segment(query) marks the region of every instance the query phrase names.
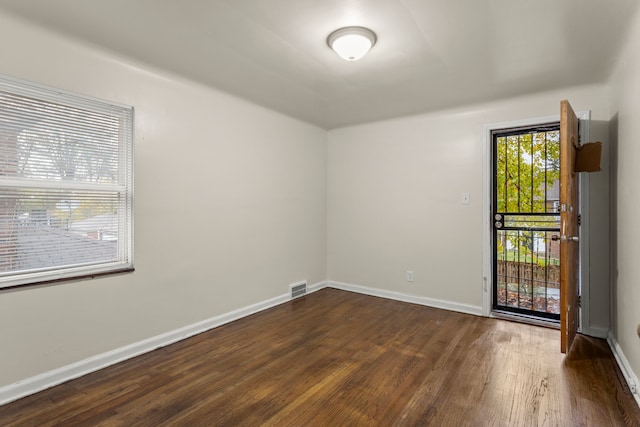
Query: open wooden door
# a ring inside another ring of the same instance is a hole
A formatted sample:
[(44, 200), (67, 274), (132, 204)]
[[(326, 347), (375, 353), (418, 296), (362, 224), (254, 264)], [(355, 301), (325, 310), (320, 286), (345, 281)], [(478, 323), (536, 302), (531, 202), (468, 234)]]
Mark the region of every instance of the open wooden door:
[(576, 171), (576, 155), (579, 143), (578, 126), (578, 120), (569, 102), (565, 100), (561, 102), (560, 143), (560, 210), (561, 215), (560, 228), (561, 232), (560, 253), (560, 309), (561, 331), (561, 353), (568, 353), (578, 330), (579, 298), (578, 276), (579, 270), (578, 197), (578, 175)]

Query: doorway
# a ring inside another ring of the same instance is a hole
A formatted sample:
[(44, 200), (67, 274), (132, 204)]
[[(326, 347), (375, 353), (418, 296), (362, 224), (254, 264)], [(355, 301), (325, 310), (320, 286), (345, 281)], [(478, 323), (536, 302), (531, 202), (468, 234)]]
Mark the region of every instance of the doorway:
[(559, 323), (560, 316), (560, 122), (554, 122), (533, 126), (491, 130), (492, 173), (492, 201), (491, 205), (492, 239), (492, 307), (494, 312), (522, 315)]

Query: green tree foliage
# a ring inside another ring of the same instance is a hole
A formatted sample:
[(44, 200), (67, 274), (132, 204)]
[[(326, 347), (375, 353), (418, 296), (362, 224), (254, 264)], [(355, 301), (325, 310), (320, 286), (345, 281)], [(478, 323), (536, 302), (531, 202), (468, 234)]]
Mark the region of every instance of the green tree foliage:
[(549, 205), (545, 206), (545, 189), (549, 189), (559, 180), (559, 131), (506, 136), (498, 138), (496, 147), (497, 155), (497, 211), (513, 213), (543, 213), (552, 211)]
[[(547, 226), (554, 223), (557, 218), (550, 216), (527, 216), (532, 213), (555, 213), (554, 203), (557, 199), (559, 188), (559, 131), (526, 133), (498, 137), (496, 141), (496, 190), (497, 212), (512, 214), (502, 218), (506, 225), (530, 228)], [(508, 255), (504, 247), (508, 241), (510, 250), (518, 253), (520, 257), (519, 261), (529, 261), (537, 256), (536, 243), (544, 239), (544, 232), (530, 230), (526, 231), (502, 233), (498, 243), (498, 254), (507, 254), (507, 258), (514, 259), (515, 254)], [(534, 262), (545, 262), (534, 258)]]

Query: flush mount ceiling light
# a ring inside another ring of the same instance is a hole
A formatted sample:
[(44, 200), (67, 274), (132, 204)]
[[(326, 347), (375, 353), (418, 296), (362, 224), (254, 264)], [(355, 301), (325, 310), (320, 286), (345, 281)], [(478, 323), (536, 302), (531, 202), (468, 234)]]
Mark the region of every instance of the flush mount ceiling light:
[(329, 35), (327, 39), (327, 44), (342, 58), (349, 61), (354, 61), (363, 57), (376, 42), (377, 38), (374, 32), (367, 28), (366, 27), (346, 27), (336, 30)]

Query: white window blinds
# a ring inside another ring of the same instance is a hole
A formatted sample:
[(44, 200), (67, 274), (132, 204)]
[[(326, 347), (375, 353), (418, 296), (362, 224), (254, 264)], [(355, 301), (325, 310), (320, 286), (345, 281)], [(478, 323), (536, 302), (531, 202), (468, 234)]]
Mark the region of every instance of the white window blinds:
[(133, 109), (0, 76), (0, 287), (6, 287), (132, 268), (132, 155)]

